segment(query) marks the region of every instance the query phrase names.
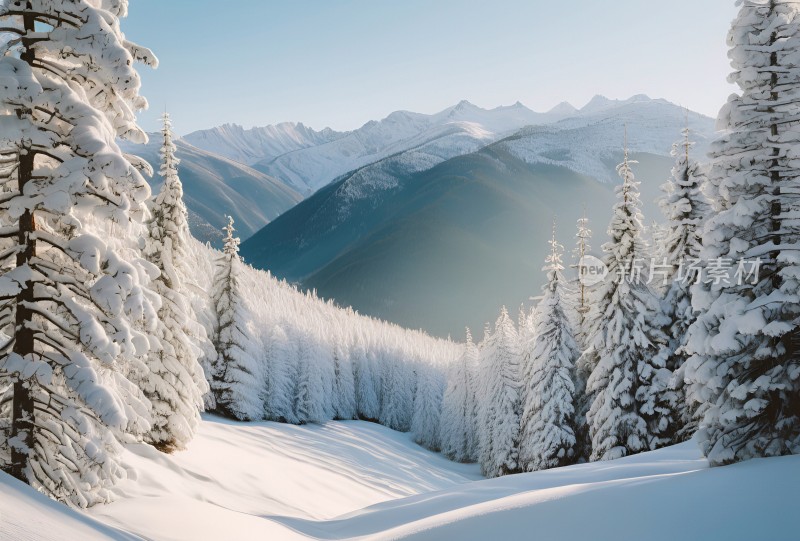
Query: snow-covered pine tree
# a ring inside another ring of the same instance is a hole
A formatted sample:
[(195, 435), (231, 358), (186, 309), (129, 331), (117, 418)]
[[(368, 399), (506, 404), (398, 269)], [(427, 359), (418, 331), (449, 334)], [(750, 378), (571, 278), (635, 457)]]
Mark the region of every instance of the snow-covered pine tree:
[(289, 338), (281, 326), (276, 324), (269, 334), (263, 366), (264, 380), (261, 399), (264, 405), (264, 419), (295, 424), (299, 422), (294, 412), (294, 387), (296, 379), (295, 374), (296, 368), (293, 363), (294, 358)]
[(136, 168), (145, 166), (140, 158), (124, 155), (114, 141), (118, 137), (144, 143), (148, 138), (136, 124), (135, 113), (148, 105), (139, 94), (140, 80), (133, 63), (158, 64), (152, 53), (124, 39), (118, 20), (127, 14), (127, 1), (107, 2), (39, 0), (7, 0), (0, 3), (0, 25), (11, 38), (0, 43), (0, 192), (0, 239), (0, 329), (7, 339), (0, 348), (0, 370), (11, 382), (0, 402), (12, 402), (9, 438), (1, 443), (10, 447), (10, 473), (52, 497), (83, 507), (110, 500), (109, 487), (126, 473), (116, 458), (118, 444), (115, 436), (132, 425), (145, 426), (147, 422), (136, 418), (149, 409), (139, 390), (126, 377), (131, 362), (147, 352), (148, 338), (134, 330), (133, 323), (152, 311), (141, 283), (142, 271), (125, 260), (85, 226), (93, 216), (135, 236), (140, 230), (150, 189)]
[(335, 377), (334, 404), (335, 410), (335, 418), (342, 420), (351, 420), (357, 418), (356, 401), (355, 376), (353, 362), (349, 352), (345, 349), (340, 332), (334, 338), (334, 352), (333, 356)]
[[(696, 277), (691, 277), (686, 269), (700, 261), (702, 249), (701, 234), (703, 224), (710, 214), (710, 205), (702, 190), (707, 181), (706, 168), (690, 157), (692, 144), (688, 127), (684, 131), (684, 140), (674, 144), (672, 154), (677, 159), (670, 179), (662, 188), (664, 195), (659, 202), (663, 213), (668, 222), (662, 244), (662, 257), (658, 261), (665, 264), (667, 286), (662, 304), (662, 308), (669, 323), (665, 330), (668, 337), (668, 349), (667, 368), (674, 373), (670, 386), (675, 390), (676, 432), (676, 442), (686, 440), (696, 431), (697, 422), (685, 396), (683, 366), (687, 356), (683, 349), (688, 335), (688, 329), (696, 317), (691, 300), (691, 286)], [(678, 275), (683, 267), (683, 276)]]
[(471, 462), (477, 460), (476, 408), (475, 373), (479, 353), (469, 329), (466, 329), (466, 341), (463, 353), (448, 369), (447, 376), (447, 385), (443, 399), (442, 410), (442, 420), (440, 428), (441, 450), (450, 459), (459, 462)]
[[(572, 313), (575, 338), (580, 348), (585, 348), (585, 338), (587, 323), (587, 315), (590, 311), (589, 302), (591, 290), (587, 281), (579, 275), (575, 278), (572, 290)], [(590, 255), (592, 232), (589, 226), (589, 221), (584, 211), (583, 217), (577, 220), (576, 245), (573, 251), (575, 266), (579, 273), (581, 269), (580, 265), (584, 258)]]
[(480, 350), (479, 373), (481, 384), (479, 415), (479, 460), (483, 474), (488, 477), (495, 477), (519, 472), (518, 454), (520, 423), (520, 359), (521, 355), (518, 333), (504, 306), (492, 332), (485, 340), (484, 347)]
[(608, 460), (652, 449), (666, 443), (669, 430), (673, 427), (666, 388), (671, 375), (665, 367), (666, 339), (660, 329), (663, 324), (658, 299), (648, 285), (646, 271), (638, 272), (636, 268), (647, 265), (647, 247), (642, 237), (643, 230), (638, 187), (639, 183), (635, 179), (626, 147), (624, 161), (617, 169), (624, 183), (617, 188), (618, 200), (608, 231), (611, 241), (604, 245), (604, 262), (609, 272), (605, 280), (596, 286), (593, 296), (593, 306), (588, 347), (578, 362), (578, 381), (586, 381), (583, 405), (588, 405), (586, 424), (591, 441), (591, 460)]
[(740, 93), (732, 96), (720, 114), (718, 125), (724, 132), (711, 148), (710, 195), (716, 211), (707, 221), (703, 231), (703, 260), (762, 261), (759, 271), (746, 264), (742, 278), (729, 285), (708, 280), (693, 289), (693, 305), (700, 313), (692, 326), (687, 347), (691, 354), (685, 369), (688, 399), (700, 405), (705, 414), (698, 434), (700, 445), (712, 464), (719, 465), (759, 457), (800, 453), (800, 301), (798, 297), (800, 210), (798, 183), (800, 176), (800, 133), (797, 120), (800, 116), (800, 3), (786, 0), (745, 0), (728, 36), (733, 73), (729, 79), (740, 86)]
[(411, 428), (414, 407), (415, 381), (414, 371), (410, 364), (404, 361), (402, 354), (396, 353), (384, 359), (381, 383), (382, 387), (381, 394), (381, 404), (379, 420), (381, 424), (397, 431), (408, 432)]
[(212, 301), (217, 317), (216, 335), (214, 341), (218, 355), (212, 366), (211, 389), (215, 396), (216, 409), (222, 414), (241, 421), (249, 421), (262, 419), (264, 414), (260, 396), (263, 392), (261, 387), (263, 378), (255, 359), (248, 352), (253, 350), (249, 346), (248, 331), (242, 301), (239, 282), (240, 267), (242, 263), (239, 256), (239, 239), (234, 236), (233, 218), (228, 216), (228, 224), (224, 229), (225, 234), (224, 249), (217, 263), (212, 295)]
[(442, 448), (440, 435), (442, 419), (442, 404), (446, 382), (443, 371), (426, 363), (417, 362), (417, 381), (411, 430), (415, 442), (432, 451), (438, 451)]
[(145, 253), (149, 261), (158, 267), (160, 274), (151, 285), (163, 302), (158, 312), (159, 324), (156, 331), (157, 343), (147, 356), (148, 373), (138, 383), (152, 404), (152, 427), (146, 439), (159, 449), (167, 451), (184, 449), (194, 436), (200, 420), (199, 412), (203, 406), (203, 396), (209, 389), (205, 374), (199, 362), (202, 352), (195, 344), (206, 336), (184, 294), (183, 278), (186, 273), (187, 258), (186, 245), (190, 237), (187, 210), (183, 201), (183, 190), (177, 167), (180, 162), (175, 156), (176, 148), (173, 142), (172, 126), (169, 114), (165, 113), (163, 119), (160, 175), (165, 179), (161, 189), (151, 206), (152, 218), (148, 225), (148, 234)]
[(547, 283), (543, 290), (543, 296), (530, 318), (529, 330), (520, 331), (525, 338), (523, 342), (523, 403), (521, 423), (520, 454), (520, 466), (523, 471), (534, 471), (568, 465), (574, 461), (576, 440), (574, 429), (574, 365), (580, 354), (572, 332), (564, 301), (569, 293), (565, 288), (562, 260), (563, 248), (555, 239), (555, 230), (551, 242), (551, 251), (546, 260)]
[(323, 364), (324, 358), (319, 347), (308, 334), (303, 333), (298, 336), (297, 351), (297, 381), (295, 393), (294, 411), (300, 423), (321, 423), (330, 419), (326, 406), (332, 398), (327, 394), (326, 383), (326, 376)]
[(377, 382), (380, 378), (376, 374), (376, 367), (366, 350), (363, 342), (359, 337), (353, 346), (353, 359), (355, 371), (356, 397), (356, 405), (358, 416), (361, 420), (377, 421), (380, 414), (380, 401)]

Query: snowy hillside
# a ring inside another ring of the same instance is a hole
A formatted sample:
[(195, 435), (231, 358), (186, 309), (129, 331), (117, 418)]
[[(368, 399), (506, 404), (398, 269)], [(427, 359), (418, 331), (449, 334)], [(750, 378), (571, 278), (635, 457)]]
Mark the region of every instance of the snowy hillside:
[[(120, 500), (81, 514), (47, 499), (0, 473), (0, 537), (3, 541), (80, 539), (84, 541), (144, 539), (167, 540), (273, 539), (279, 541), (314, 539), (431, 539), (487, 540), (502, 530), (504, 539), (517, 540), (536, 538), (566, 541), (589, 539), (641, 540), (644, 531), (648, 541), (723, 539), (727, 540), (790, 539), (798, 530), (789, 506), (799, 498), (800, 457), (770, 459), (710, 470), (693, 442), (616, 461), (583, 465), (492, 480), (480, 480), (475, 466), (454, 464), (411, 443), (409, 436), (364, 422), (329, 423), (322, 426), (297, 427), (270, 423), (238, 424), (207, 416), (190, 450), (173, 456), (161, 455), (145, 445), (129, 445), (123, 458), (140, 472), (136, 481), (132, 479), (119, 486)], [(574, 520), (578, 508), (582, 519)]]

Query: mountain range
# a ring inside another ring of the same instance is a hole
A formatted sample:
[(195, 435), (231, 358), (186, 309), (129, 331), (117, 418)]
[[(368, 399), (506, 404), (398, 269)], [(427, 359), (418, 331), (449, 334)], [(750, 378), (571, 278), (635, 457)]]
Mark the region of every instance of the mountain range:
[(455, 156), (448, 157), (457, 138), (445, 139), (448, 152), (437, 152), (437, 143), (409, 148), (339, 177), (266, 226), (241, 246), (246, 261), (364, 313), (443, 336), (462, 334), (465, 324), (477, 330), (494, 318), (502, 303), (513, 308), (539, 294), (543, 278), (541, 271), (554, 217), (559, 225), (559, 239), (571, 249), (575, 221), (586, 211), (596, 232), (595, 253), (600, 253), (614, 199), (617, 164), (622, 161), (625, 132), (642, 188), (646, 221), (661, 218), (655, 201), (672, 168), (671, 148), (688, 121), (696, 141), (695, 155), (703, 156), (714, 133), (714, 121), (665, 101), (636, 96), (620, 102), (597, 97), (580, 111), (564, 109), (564, 118), (522, 128), (502, 138), (474, 148), (471, 138)]
[(453, 157), (477, 150), (525, 126), (546, 124), (560, 120), (576, 112), (569, 104), (563, 104), (547, 113), (535, 113), (520, 103), (490, 110), (486, 110), (462, 100), (459, 104), (432, 115), (401, 111), (394, 112), (381, 121), (370, 121), (360, 128), (349, 132), (338, 132), (328, 129), (317, 132), (301, 124), (284, 123), (274, 126), (246, 130), (239, 126), (227, 125), (186, 135), (183, 139), (196, 146), (246, 164), (270, 176), (280, 179), (297, 192), (309, 195), (339, 177), (364, 166), (394, 155), (411, 151), (425, 155), (424, 166), (431, 166)]

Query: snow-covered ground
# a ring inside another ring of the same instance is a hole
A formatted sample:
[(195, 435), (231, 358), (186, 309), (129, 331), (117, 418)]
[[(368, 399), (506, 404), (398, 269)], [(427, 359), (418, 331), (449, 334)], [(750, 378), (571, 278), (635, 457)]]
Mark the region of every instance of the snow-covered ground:
[(371, 423), (350, 422), (301, 427), (268, 423), (238, 424), (207, 416), (189, 451), (166, 457), (143, 445), (129, 446), (125, 459), (138, 470), (138, 479), (121, 484), (119, 501), (82, 514), (50, 501), (5, 475), (0, 476), (0, 537), (3, 541), (132, 539), (177, 540), (317, 539), (514, 540), (709, 540), (800, 539), (800, 521), (795, 512), (800, 496), (800, 456), (761, 460), (710, 470), (693, 442), (612, 462), (597, 463), (491, 480), (480, 480), (476, 466), (454, 464), (413, 444), (410, 437)]

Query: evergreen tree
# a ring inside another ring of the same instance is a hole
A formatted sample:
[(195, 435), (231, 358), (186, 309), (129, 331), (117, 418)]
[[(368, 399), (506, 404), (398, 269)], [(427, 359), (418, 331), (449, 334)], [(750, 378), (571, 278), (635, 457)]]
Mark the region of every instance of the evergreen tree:
[[(579, 274), (575, 280), (572, 292), (573, 317), (573, 321), (575, 332), (575, 337), (581, 349), (585, 348), (587, 320), (587, 315), (590, 311), (589, 302), (591, 291), (590, 285), (585, 278), (582, 278)], [(576, 263), (575, 266), (580, 274), (581, 269), (581, 264), (585, 257), (590, 255), (591, 247), (590, 243), (592, 236), (592, 232), (589, 226), (589, 221), (584, 211), (584, 216), (577, 221), (576, 246), (573, 252), (574, 259)]]
[(326, 382), (330, 382), (332, 378), (328, 378), (324, 366), (325, 360), (324, 355), (319, 346), (306, 334), (301, 334), (297, 346), (297, 382), (295, 394), (295, 403), (294, 410), (300, 423), (322, 423), (331, 418), (330, 405), (331, 396), (326, 387)]
[(380, 423), (394, 430), (408, 432), (411, 428), (413, 413), (413, 404), (415, 391), (413, 370), (407, 362), (398, 362), (393, 358), (384, 359), (381, 398)]
[(450, 459), (459, 462), (471, 462), (477, 460), (476, 408), (475, 377), (475, 369), (478, 358), (478, 350), (474, 343), (470, 330), (466, 329), (466, 342), (463, 353), (449, 368), (447, 375), (447, 385), (443, 399), (442, 410), (442, 421), (440, 429), (441, 447), (442, 452)]
[(217, 410), (222, 414), (241, 421), (251, 421), (263, 418), (263, 404), (259, 398), (262, 392), (258, 366), (252, 356), (248, 338), (249, 332), (246, 326), (247, 319), (242, 303), (239, 281), (240, 268), (242, 264), (238, 254), (240, 240), (234, 236), (233, 218), (229, 216), (229, 223), (224, 229), (225, 233), (224, 250), (217, 263), (212, 300), (218, 319), (214, 341), (218, 356), (212, 367), (211, 389), (215, 396)]
[(519, 468), (520, 392), (520, 358), (519, 337), (507, 310), (503, 307), (492, 334), (485, 339), (485, 344), (480, 353), (479, 376), (482, 382), (480, 397), (479, 418), (479, 460), (483, 474), (488, 477), (496, 477), (518, 472)]
[(703, 223), (710, 214), (710, 205), (702, 190), (707, 181), (705, 168), (690, 157), (691, 144), (688, 127), (684, 132), (684, 141), (674, 144), (672, 153), (676, 160), (671, 179), (661, 188), (665, 194), (660, 203), (662, 211), (668, 222), (662, 244), (663, 248), (663, 261), (667, 287), (662, 305), (665, 316), (669, 322), (666, 333), (669, 338), (667, 368), (674, 373), (671, 385), (675, 390), (677, 425), (681, 430), (676, 440), (686, 440), (696, 431), (697, 423), (685, 397), (683, 368), (686, 358), (684, 347), (690, 326), (696, 317), (691, 300), (691, 284), (698, 279), (688, 270), (700, 262), (702, 248), (701, 235)]
[(294, 358), (289, 338), (286, 333), (280, 325), (274, 325), (268, 337), (268, 342), (263, 366), (264, 382), (261, 399), (264, 405), (264, 419), (295, 424), (299, 422), (294, 412), (294, 400), (295, 368), (292, 362)]
[(360, 339), (354, 344), (353, 353), (355, 367), (356, 387), (356, 402), (358, 417), (363, 420), (376, 421), (380, 415), (380, 400), (378, 392), (378, 386), (375, 381), (380, 381), (376, 375), (376, 367), (366, 350), (362, 341)]
[(3, 465), (14, 476), (50, 496), (83, 507), (110, 500), (110, 487), (126, 473), (117, 458), (117, 436), (132, 426), (147, 428), (147, 403), (136, 386), (127, 378), (131, 364), (147, 352), (148, 338), (135, 330), (135, 322), (152, 313), (144, 286), (146, 270), (127, 262), (89, 224), (109, 222), (125, 235), (135, 239), (141, 232), (149, 188), (137, 169), (145, 163), (140, 158), (124, 155), (114, 141), (118, 137), (142, 143), (148, 138), (136, 124), (135, 113), (148, 105), (139, 94), (140, 80), (133, 66), (136, 61), (155, 66), (157, 61), (151, 52), (124, 39), (118, 20), (127, 14), (127, 2), (106, 2), (39, 0), (33, 3), (13, 0), (0, 3), (0, 25), (10, 38), (0, 43), (0, 186), (0, 331), (6, 339), (0, 349), (0, 371), (10, 378), (0, 403), (12, 406), (8, 437), (0, 442), (10, 462)]
[(148, 373), (139, 383), (151, 403), (153, 424), (147, 439), (158, 448), (167, 451), (185, 448), (196, 432), (200, 419), (199, 412), (203, 405), (203, 396), (209, 389), (204, 372), (198, 361), (202, 351), (195, 345), (202, 331), (191, 306), (183, 294), (183, 278), (187, 261), (186, 246), (189, 237), (188, 214), (183, 201), (183, 191), (177, 168), (179, 161), (176, 157), (169, 114), (163, 116), (163, 144), (161, 150), (162, 165), (160, 172), (164, 183), (152, 206), (152, 218), (149, 224), (146, 252), (147, 259), (159, 268), (159, 276), (153, 281), (153, 288), (163, 302), (158, 312), (159, 325), (156, 332), (157, 344), (147, 356)]
[(337, 336), (334, 340), (334, 359), (335, 385), (334, 395), (335, 413), (335, 418), (342, 420), (351, 420), (357, 418), (355, 378), (353, 362), (348, 352), (344, 349), (341, 338)]
[(411, 430), (415, 442), (432, 451), (439, 451), (441, 447), (440, 433), (441, 429), (443, 398), (446, 382), (442, 371), (425, 363), (417, 363), (417, 381)]
[(564, 304), (568, 293), (565, 289), (562, 260), (563, 249), (556, 240), (554, 232), (544, 270), (547, 274), (548, 281), (543, 291), (543, 297), (532, 314), (529, 327), (523, 334), (526, 338), (523, 342), (523, 407), (520, 446), (520, 466), (523, 471), (534, 471), (568, 465), (574, 461), (576, 440), (574, 430), (574, 386), (573, 379), (574, 365), (579, 355)]
[(626, 148), (624, 162), (617, 168), (624, 183), (617, 188), (618, 200), (608, 231), (611, 241), (603, 247), (605, 254), (604, 262), (610, 274), (597, 287), (593, 297), (594, 311), (589, 330), (588, 348), (579, 360), (579, 378), (586, 377), (584, 405), (589, 405), (586, 415), (586, 425), (591, 442), (591, 460), (608, 460), (652, 449), (668, 441), (668, 433), (673, 427), (669, 399), (666, 390), (670, 374), (665, 367), (666, 340), (659, 328), (662, 324), (659, 301), (647, 284), (647, 273), (640, 268), (647, 263), (647, 247), (643, 240), (638, 184), (635, 180)]
[[(717, 211), (707, 220), (703, 232), (703, 260), (744, 262), (741, 275), (728, 284), (707, 279), (693, 289), (693, 304), (700, 314), (691, 328), (687, 347), (692, 354), (685, 369), (688, 397), (705, 414), (698, 436), (701, 447), (714, 466), (754, 458), (800, 453), (800, 331), (797, 324), (800, 315), (798, 242), (800, 226), (800, 203), (798, 196), (800, 137), (797, 127), (800, 98), (800, 4), (786, 0), (744, 0), (728, 38), (734, 74), (728, 79), (740, 86), (740, 93), (732, 96), (720, 114), (719, 126), (725, 130), (711, 149), (712, 166), (709, 176), (710, 197)], [(758, 272), (745, 262), (762, 260)]]

